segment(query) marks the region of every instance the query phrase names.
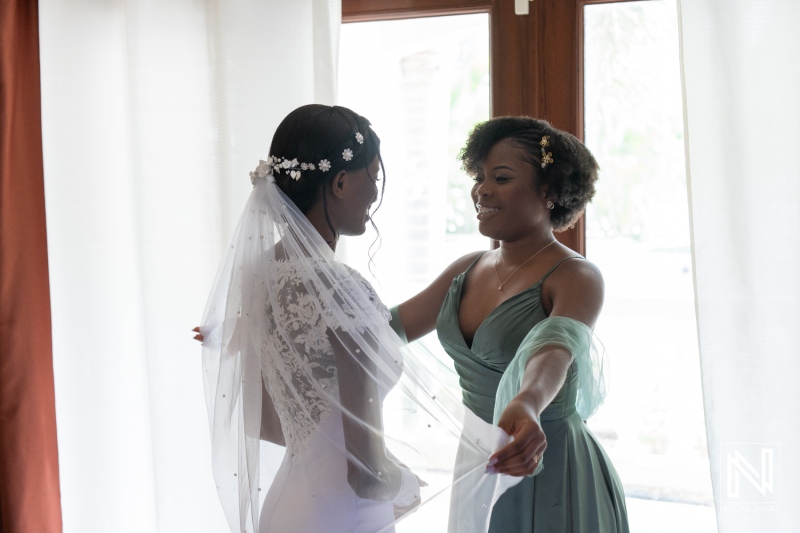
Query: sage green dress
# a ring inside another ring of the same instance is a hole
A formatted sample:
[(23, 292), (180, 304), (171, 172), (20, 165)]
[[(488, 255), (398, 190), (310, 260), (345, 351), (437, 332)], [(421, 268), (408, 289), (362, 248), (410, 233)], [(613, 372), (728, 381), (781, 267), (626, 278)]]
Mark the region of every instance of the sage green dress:
[[(527, 478), (500, 497), (492, 512), (490, 533), (625, 533), (629, 531), (622, 483), (605, 452), (576, 411), (577, 371), (573, 362), (568, 371), (565, 383), (552, 402), (541, 414), (541, 423), (547, 439), (547, 448), (543, 456), (541, 472)], [(536, 284), (502, 303), (488, 315), (476, 332), (471, 346), (466, 343), (458, 323), (458, 312), (464, 281), (471, 267), (454, 279), (438, 316), (437, 331), (441, 344), (454, 361), (462, 389), (464, 404), (484, 420), (492, 424), (497, 388), (504, 371), (513, 358), (521, 342), (535, 325), (547, 317), (541, 302), (541, 286), (546, 279), (563, 261), (558, 263)]]

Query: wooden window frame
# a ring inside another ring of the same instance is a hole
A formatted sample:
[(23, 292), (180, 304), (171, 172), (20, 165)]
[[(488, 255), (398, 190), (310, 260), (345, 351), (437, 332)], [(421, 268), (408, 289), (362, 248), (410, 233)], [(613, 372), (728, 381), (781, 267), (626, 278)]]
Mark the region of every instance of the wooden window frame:
[[(491, 116), (526, 115), (547, 120), (556, 127), (584, 139), (583, 107), (583, 8), (588, 5), (632, 0), (532, 0), (529, 15), (515, 15), (514, 0), (342, 0), (342, 19), (343, 23), (480, 13), (488, 13), (490, 18), (491, 82)], [(585, 217), (581, 216), (573, 228), (556, 234), (557, 239), (582, 255), (586, 255)]]

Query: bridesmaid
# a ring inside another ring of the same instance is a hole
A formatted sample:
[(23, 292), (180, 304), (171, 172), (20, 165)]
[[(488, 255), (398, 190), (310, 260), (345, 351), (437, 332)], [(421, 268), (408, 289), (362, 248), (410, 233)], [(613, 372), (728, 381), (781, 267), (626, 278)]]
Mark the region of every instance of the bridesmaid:
[(589, 150), (576, 138), (540, 120), (524, 117), (500, 117), (477, 125), (460, 154), (464, 170), (475, 180), (472, 195), (481, 234), (500, 242), (498, 249), (468, 254), (453, 263), (423, 291), (392, 310), (392, 324), (399, 335), (413, 341), (436, 329), (441, 343), (453, 360), (462, 385), (464, 403), (483, 420), (496, 423), (514, 438), (512, 442), (489, 457), (489, 471), (528, 478), (502, 496), (492, 511), (490, 533), (629, 532), (623, 487), (608, 456), (584, 422), (602, 402), (604, 388), (590, 357), (592, 332), (602, 307), (604, 286), (599, 268), (556, 240), (553, 233), (572, 226), (594, 194), (598, 165)]

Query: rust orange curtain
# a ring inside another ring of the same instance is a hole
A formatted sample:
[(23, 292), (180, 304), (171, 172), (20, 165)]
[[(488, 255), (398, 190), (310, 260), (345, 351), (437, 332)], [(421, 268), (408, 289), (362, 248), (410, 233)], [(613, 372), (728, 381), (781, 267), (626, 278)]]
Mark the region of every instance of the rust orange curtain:
[(36, 0), (1, 0), (0, 5), (0, 529), (3, 533), (48, 533), (62, 531), (54, 393), (43, 173), (39, 64), (38, 9)]

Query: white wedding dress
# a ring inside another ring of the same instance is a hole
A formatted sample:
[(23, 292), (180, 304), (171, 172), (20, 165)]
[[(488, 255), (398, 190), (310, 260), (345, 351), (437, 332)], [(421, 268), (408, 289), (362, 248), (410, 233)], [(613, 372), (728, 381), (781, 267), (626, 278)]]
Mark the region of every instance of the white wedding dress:
[[(337, 447), (344, 443), (340, 413), (332, 412), (320, 423), (320, 431), (315, 433), (304, 452), (295, 453), (289, 448), (269, 490), (259, 518), (260, 533), (340, 533), (394, 531), (393, 527), (381, 529), (393, 522), (393, 505), (389, 502), (380, 502), (359, 498), (347, 482), (347, 472), (346, 457), (337, 451)], [(333, 447), (327, 438), (338, 436), (341, 440)]]
[[(264, 379), (273, 393), (272, 398), (282, 426), (287, 445), (285, 456), (269, 489), (259, 519), (259, 533), (375, 533), (379, 531), (393, 532), (394, 512), (392, 502), (359, 498), (348, 482), (347, 454), (340, 404), (327, 400), (306, 377), (310, 367), (312, 376), (334, 400), (339, 397), (336, 361), (327, 333), (328, 326), (319, 305), (319, 294), (309, 295), (292, 264), (284, 261), (274, 261), (269, 264), (270, 274), (278, 280), (280, 297), (274, 302), (267, 304), (267, 327), (274, 331), (278, 322), (289, 325), (285, 334), (271, 336), (278, 344), (291, 342), (305, 350), (306, 369), (291, 369), (291, 380), (269, 363), (269, 358), (262, 358)], [(355, 282), (387, 321), (391, 316), (369, 283), (354, 270), (342, 264)], [(385, 381), (378, 392), (378, 398), (369, 398), (381, 405), (388, 390)], [(285, 394), (274, 394), (280, 390)]]

